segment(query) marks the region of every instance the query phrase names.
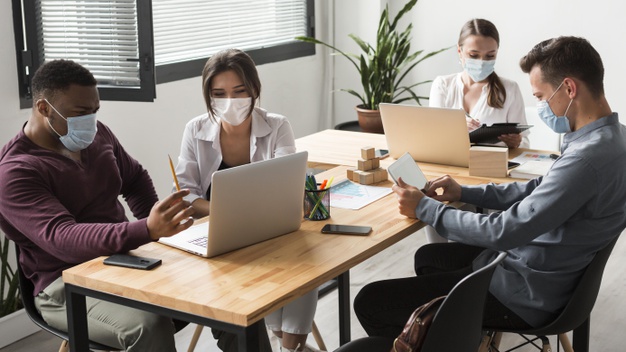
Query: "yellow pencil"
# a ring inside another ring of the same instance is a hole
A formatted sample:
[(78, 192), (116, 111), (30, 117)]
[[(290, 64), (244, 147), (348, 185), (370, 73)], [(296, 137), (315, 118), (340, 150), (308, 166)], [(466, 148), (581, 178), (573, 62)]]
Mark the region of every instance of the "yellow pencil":
[(175, 183), (176, 189), (178, 191), (180, 191), (180, 189), (177, 177), (175, 171), (173, 163), (171, 158), (168, 153), (169, 162), (173, 178)]

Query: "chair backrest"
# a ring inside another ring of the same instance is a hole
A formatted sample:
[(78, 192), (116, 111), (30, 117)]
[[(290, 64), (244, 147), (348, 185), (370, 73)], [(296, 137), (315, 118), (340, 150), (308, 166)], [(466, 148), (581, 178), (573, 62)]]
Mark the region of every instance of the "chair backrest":
[(468, 351), (476, 352), (481, 340), (484, 309), (484, 304), (493, 273), (497, 265), (506, 257), (506, 253), (502, 252), (490, 263), (484, 267), (475, 271), (463, 279), (451, 290), (438, 311), (429, 329), (422, 348), (421, 352), (432, 352), (451, 351), (460, 352)]
[[(588, 319), (595, 304), (600, 288), (604, 269), (612, 251), (619, 237), (619, 235), (602, 250), (598, 251), (590, 263), (587, 267), (575, 289), (573, 294), (568, 303), (560, 314), (553, 322), (546, 326), (535, 330), (539, 330), (541, 335), (554, 335), (573, 330), (581, 325)], [(527, 334), (533, 334), (531, 331)], [(527, 332), (519, 332), (525, 334)]]
[[(21, 299), (25, 310), (30, 319), (38, 326), (44, 330), (49, 332), (63, 340), (69, 340), (68, 334), (49, 325), (45, 322), (36, 308), (34, 300), (34, 286), (30, 280), (26, 278), (22, 270), (19, 262), (20, 252), (19, 246), (15, 243), (15, 249), (17, 261), (17, 269), (20, 292)], [(107, 351), (114, 350), (116, 349), (90, 341), (90, 348), (93, 349)]]

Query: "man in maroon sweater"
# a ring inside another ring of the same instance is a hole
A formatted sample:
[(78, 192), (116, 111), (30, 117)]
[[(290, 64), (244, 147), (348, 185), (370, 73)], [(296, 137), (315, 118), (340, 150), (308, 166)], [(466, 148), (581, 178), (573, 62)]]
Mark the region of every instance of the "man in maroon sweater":
[[(159, 202), (148, 172), (127, 153), (110, 130), (94, 117), (100, 106), (96, 80), (88, 70), (72, 61), (56, 60), (42, 66), (33, 77), (33, 102), (32, 115), (19, 133), (1, 149), (0, 155), (0, 227), (8, 237), (19, 245), (21, 252), (19, 260), (25, 274), (35, 285), (35, 302), (43, 317), (52, 326), (67, 331), (64, 288), (60, 273), (65, 269), (100, 256), (124, 252), (163, 237), (174, 235), (192, 225), (192, 207), (181, 199), (189, 192), (185, 190), (174, 193)], [(89, 333), (92, 340), (127, 351), (174, 351), (174, 329), (171, 319), (102, 301), (88, 299)], [(123, 206), (118, 200), (119, 194), (124, 197), (135, 217), (140, 220), (128, 221)]]

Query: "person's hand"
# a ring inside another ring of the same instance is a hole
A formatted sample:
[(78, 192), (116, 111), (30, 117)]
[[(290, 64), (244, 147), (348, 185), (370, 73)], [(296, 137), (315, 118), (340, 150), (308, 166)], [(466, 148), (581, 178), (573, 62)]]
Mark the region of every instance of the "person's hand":
[(466, 114), (466, 117), (465, 115), (468, 131), (469, 132), (470, 132), (480, 127), (481, 125), (479, 121), (473, 118)]
[(420, 201), (425, 195), (417, 188), (407, 184), (401, 178), (398, 178), (398, 183), (393, 185), (392, 188), (393, 192), (395, 192), (398, 198), (399, 208), (400, 213), (410, 218), (416, 218), (415, 210)]
[(521, 134), (504, 134), (500, 136), (499, 135), (498, 139), (505, 143), (509, 148), (517, 148), (521, 144), (522, 138)]
[[(460, 200), (462, 191), (460, 186), (453, 178), (448, 175), (444, 175), (428, 182), (425, 188), (425, 195), (439, 201), (456, 201)], [(439, 195), (436, 191), (441, 188), (443, 192)]]
[(178, 233), (190, 227), (194, 222), (191, 217), (194, 213), (194, 210), (188, 202), (181, 199), (191, 192), (188, 190), (182, 190), (171, 194), (161, 201), (156, 202), (151, 210), (147, 220), (147, 226), (151, 239), (156, 240), (162, 237), (168, 237)]

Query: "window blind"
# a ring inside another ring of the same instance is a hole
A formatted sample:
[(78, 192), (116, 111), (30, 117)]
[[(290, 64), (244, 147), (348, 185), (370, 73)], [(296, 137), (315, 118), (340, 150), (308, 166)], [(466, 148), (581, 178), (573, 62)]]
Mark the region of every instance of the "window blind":
[(307, 0), (210, 0), (152, 0), (153, 14), (153, 27), (155, 51), (155, 62), (157, 66), (209, 57), (220, 50), (228, 48), (236, 48), (246, 51), (268, 47), (280, 44), (295, 42), (294, 37), (307, 34)]
[(141, 88), (136, 0), (117, 0), (113, 1), (97, 0), (37, 0), (38, 14), (39, 47), (42, 62), (57, 59), (69, 59), (79, 63), (91, 71), (97, 80), (99, 87)]

